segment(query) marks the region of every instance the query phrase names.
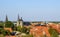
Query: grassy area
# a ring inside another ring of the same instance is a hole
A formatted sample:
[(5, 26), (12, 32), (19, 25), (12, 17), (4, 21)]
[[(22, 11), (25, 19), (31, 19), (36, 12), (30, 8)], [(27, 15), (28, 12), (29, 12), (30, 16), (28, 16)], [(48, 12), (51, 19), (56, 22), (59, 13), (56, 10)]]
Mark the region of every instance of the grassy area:
[(28, 35), (30, 34), (23, 36), (21, 37), (33, 37), (33, 35)]

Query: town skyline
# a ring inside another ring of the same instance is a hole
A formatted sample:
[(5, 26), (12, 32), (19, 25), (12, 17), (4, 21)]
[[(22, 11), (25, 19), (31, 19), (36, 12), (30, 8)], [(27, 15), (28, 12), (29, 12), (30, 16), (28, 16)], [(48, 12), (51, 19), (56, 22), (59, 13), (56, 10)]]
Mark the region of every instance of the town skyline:
[(28, 0), (30, 1), (26, 0), (0, 0), (0, 20), (4, 20), (3, 21), (5, 20), (6, 13), (7, 15), (9, 19), (9, 20), (14, 21), (15, 20), (16, 21), (17, 19), (17, 15), (19, 14), (21, 18), (22, 17), (24, 21), (60, 21), (60, 7), (59, 3), (60, 5), (60, 0)]

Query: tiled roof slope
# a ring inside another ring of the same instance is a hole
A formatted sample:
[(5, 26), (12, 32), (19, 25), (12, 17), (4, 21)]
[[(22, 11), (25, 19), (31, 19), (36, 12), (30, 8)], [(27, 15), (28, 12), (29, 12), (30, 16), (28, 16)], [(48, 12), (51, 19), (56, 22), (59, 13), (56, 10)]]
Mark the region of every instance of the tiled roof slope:
[(45, 26), (35, 26), (34, 28), (33, 26), (31, 30), (30, 28), (30, 34), (34, 35), (36, 37), (40, 37), (44, 35), (47, 35), (45, 36), (50, 37), (50, 35), (48, 31), (48, 28)]

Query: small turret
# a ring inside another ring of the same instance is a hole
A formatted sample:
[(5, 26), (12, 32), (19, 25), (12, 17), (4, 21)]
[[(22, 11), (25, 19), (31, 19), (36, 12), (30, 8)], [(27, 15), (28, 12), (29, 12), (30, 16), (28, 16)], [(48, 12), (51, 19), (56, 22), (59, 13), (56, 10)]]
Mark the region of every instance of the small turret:
[(20, 20), (23, 21), (22, 16)]

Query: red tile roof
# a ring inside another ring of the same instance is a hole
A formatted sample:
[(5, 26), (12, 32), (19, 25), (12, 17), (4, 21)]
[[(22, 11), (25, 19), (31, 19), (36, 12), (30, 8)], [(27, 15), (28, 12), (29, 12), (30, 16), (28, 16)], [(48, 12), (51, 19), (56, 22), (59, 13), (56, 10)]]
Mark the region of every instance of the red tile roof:
[(49, 28), (50, 27), (56, 30), (57, 30), (58, 33), (60, 33), (60, 25), (58, 24), (49, 24)]
[(41, 36), (45, 35), (50, 37), (50, 35), (48, 31), (48, 28), (44, 26), (34, 26), (36, 27), (32, 27), (32, 29), (30, 29), (30, 34), (31, 34), (37, 37), (37, 36)]

